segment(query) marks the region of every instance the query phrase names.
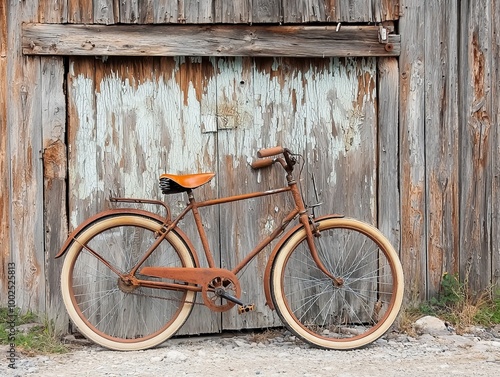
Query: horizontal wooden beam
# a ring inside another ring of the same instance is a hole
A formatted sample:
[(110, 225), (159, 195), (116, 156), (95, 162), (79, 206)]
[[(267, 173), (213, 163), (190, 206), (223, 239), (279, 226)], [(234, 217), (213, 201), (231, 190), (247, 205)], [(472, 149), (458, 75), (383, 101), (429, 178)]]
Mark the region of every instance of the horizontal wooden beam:
[(374, 56), (398, 56), (400, 52), (400, 36), (389, 34), (383, 42), (380, 37), (380, 28), (376, 26), (343, 26), (339, 28), (335, 26), (266, 26), (234, 25), (108, 25), (56, 24), (24, 24), (22, 40), (23, 53), (27, 55), (71, 55), (94, 56), (240, 56), (307, 57)]

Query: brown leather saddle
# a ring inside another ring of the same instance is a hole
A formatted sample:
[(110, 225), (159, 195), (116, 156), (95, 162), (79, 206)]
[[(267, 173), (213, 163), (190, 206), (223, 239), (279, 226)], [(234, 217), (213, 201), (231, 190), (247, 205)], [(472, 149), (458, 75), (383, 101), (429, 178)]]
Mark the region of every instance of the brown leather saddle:
[(192, 189), (199, 187), (209, 182), (215, 175), (215, 173), (200, 173), (196, 174), (182, 175), (164, 174), (160, 175), (160, 188), (163, 194), (171, 194), (185, 192)]

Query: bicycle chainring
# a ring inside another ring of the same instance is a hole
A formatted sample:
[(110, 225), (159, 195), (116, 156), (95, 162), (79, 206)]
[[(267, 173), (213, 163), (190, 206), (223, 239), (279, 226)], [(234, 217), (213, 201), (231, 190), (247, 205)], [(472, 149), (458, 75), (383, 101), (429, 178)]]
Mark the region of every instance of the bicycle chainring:
[(241, 297), (241, 288), (238, 279), (232, 274), (227, 274), (227, 276), (219, 276), (215, 277), (203, 286), (202, 291), (202, 295), (205, 305), (213, 311), (218, 312), (223, 312), (232, 308), (236, 303), (220, 296), (223, 294), (227, 294), (238, 299)]

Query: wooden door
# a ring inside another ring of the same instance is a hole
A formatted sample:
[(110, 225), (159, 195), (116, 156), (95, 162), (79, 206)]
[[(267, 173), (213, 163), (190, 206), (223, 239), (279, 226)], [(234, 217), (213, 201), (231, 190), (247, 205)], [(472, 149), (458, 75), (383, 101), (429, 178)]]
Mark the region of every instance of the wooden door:
[[(109, 207), (108, 196), (113, 195), (167, 200), (175, 216), (186, 199), (181, 195), (163, 197), (158, 188), (158, 176), (163, 172), (175, 173), (217, 172), (217, 178), (196, 193), (199, 199), (265, 190), (285, 184), (284, 175), (279, 169), (252, 171), (249, 165), (260, 148), (283, 145), (302, 155), (305, 162), (300, 181), (308, 203), (324, 202), (318, 213), (343, 213), (376, 224), (378, 195), (377, 138), (377, 62), (375, 58), (363, 59), (325, 58), (321, 59), (262, 58), (112, 58), (105, 60), (71, 58), (68, 82), (69, 108), (69, 208), (71, 229), (92, 213)], [(202, 210), (204, 225), (217, 261), (224, 267), (233, 268), (279, 221), (291, 203), (286, 197), (267, 197)], [(187, 333), (215, 332), (225, 329), (270, 327), (280, 323), (277, 316), (265, 304), (262, 280), (269, 250), (255, 259), (241, 274), (243, 301), (257, 304), (254, 312), (239, 316), (234, 309), (218, 317), (199, 304), (181, 332)], [(195, 239), (194, 227), (188, 225), (190, 216), (178, 226)], [(195, 242), (198, 252), (202, 251), (200, 243)]]

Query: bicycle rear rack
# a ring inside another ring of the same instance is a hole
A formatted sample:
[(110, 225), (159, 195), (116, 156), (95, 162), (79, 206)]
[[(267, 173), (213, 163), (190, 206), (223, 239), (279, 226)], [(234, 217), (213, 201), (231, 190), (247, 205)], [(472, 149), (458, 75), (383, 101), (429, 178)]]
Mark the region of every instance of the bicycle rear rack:
[(166, 211), (166, 214), (165, 219), (166, 219), (168, 223), (171, 219), (171, 213), (169, 207), (163, 202), (158, 200), (142, 199), (129, 198), (115, 197), (110, 197), (109, 200), (110, 202), (115, 203), (137, 204), (149, 204), (162, 206)]

